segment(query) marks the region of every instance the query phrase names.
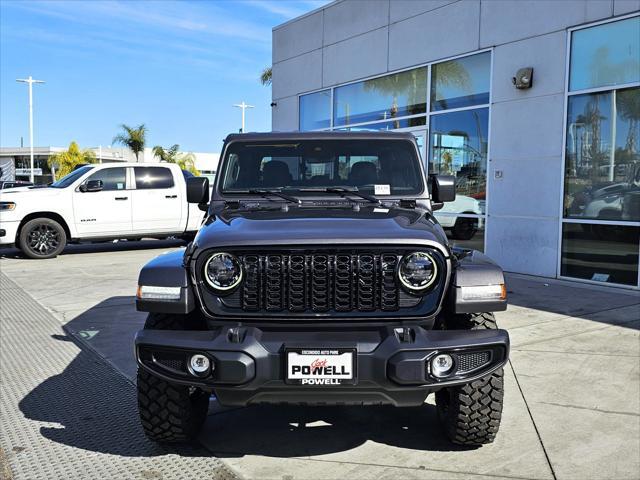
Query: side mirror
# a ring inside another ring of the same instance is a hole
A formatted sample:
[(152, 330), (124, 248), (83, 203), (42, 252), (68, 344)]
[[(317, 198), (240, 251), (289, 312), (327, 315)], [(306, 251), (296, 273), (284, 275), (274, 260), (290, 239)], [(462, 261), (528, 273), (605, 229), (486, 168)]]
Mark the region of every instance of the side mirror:
[(79, 188), (81, 192), (97, 192), (103, 190), (103, 184), (102, 180), (88, 180), (86, 183), (82, 184)]
[(209, 180), (205, 177), (190, 177), (186, 179), (187, 197), (187, 203), (196, 203), (202, 211), (206, 211), (208, 206), (209, 198)]
[(455, 176), (449, 175), (430, 175), (430, 182), (431, 196), (434, 210), (441, 208), (445, 202), (451, 202), (455, 200), (456, 195)]

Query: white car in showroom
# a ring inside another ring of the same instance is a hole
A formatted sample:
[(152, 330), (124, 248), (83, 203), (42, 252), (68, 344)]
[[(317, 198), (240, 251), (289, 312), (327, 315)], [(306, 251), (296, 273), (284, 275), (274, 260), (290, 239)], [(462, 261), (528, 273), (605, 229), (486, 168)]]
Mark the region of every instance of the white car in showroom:
[(455, 202), (445, 203), (443, 208), (439, 210), (435, 213), (436, 217), (442, 228), (451, 232), (451, 238), (459, 240), (470, 240), (482, 226), (482, 220), (476, 217), (468, 217), (460, 215), (483, 215), (483, 206), (480, 201), (472, 197), (463, 195), (456, 195)]
[[(33, 187), (2, 190), (0, 194), (0, 246), (16, 245), (27, 257), (41, 259), (54, 257), (61, 253), (67, 243), (83, 241), (102, 241), (116, 239), (165, 238), (171, 236), (188, 237), (194, 235), (203, 220), (203, 213), (197, 205), (187, 203), (187, 190), (191, 174), (181, 170), (178, 165), (167, 163), (107, 163), (84, 165), (47, 187)], [(194, 182), (192, 187), (203, 188), (202, 182)]]

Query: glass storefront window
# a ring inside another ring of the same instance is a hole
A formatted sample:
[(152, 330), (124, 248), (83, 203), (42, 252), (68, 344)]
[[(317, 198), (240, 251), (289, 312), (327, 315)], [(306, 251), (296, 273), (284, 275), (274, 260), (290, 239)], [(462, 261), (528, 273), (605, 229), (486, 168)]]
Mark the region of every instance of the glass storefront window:
[(489, 103), (491, 56), (490, 51), (479, 54), (432, 65), (431, 90), (431, 110), (436, 111)]
[(426, 117), (422, 116), (420, 117), (416, 117), (390, 121), (373, 123), (360, 126), (339, 128), (335, 130), (346, 131), (356, 131), (379, 130), (389, 130), (426, 125)]
[(564, 211), (565, 218), (585, 218), (605, 220), (640, 221), (640, 88), (635, 88), (594, 94), (576, 95), (569, 97), (568, 108), (565, 163), (565, 188)]
[(484, 240), (485, 218), (481, 216), (477, 217), (467, 217), (444, 215), (436, 212), (435, 216), (440, 224), (443, 228), (451, 245), (457, 247), (477, 250), (484, 253)]
[(638, 272), (640, 227), (620, 226), (616, 225), (563, 223), (562, 246), (561, 275), (565, 276), (610, 283), (615, 283), (627, 285), (637, 285), (638, 279)]
[[(481, 108), (431, 116), (429, 160), (429, 173), (455, 175), (457, 179), (457, 196), (456, 201), (448, 204), (457, 212), (463, 211), (455, 205), (462, 196), (478, 201), (486, 198), (486, 179), (488, 135), (488, 108)], [(471, 209), (471, 213), (483, 213), (477, 202), (471, 207), (465, 204), (464, 209)]]
[(612, 85), (617, 85), (640, 81), (640, 16), (575, 31), (572, 34), (570, 69), (570, 90), (573, 91)]
[(427, 67), (416, 69), (334, 88), (334, 126), (341, 126), (372, 121), (385, 120), (418, 114), (426, 112), (426, 103)]
[(304, 131), (322, 129), (330, 127), (331, 109), (331, 90), (325, 90), (320, 92), (299, 96), (299, 130)]

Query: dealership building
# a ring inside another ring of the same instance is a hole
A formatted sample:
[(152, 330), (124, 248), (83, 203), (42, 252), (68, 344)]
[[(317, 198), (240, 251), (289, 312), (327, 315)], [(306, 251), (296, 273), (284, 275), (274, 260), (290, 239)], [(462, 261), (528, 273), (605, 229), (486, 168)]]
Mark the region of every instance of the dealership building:
[(481, 249), (511, 272), (638, 288), (640, 247), (640, 0), (543, 0), (533, 1), (465, 0), (339, 0), (273, 28), (272, 130), (393, 130), (414, 133), (428, 172), (456, 175), (459, 196), (436, 214), (454, 244)]
[[(0, 147), (0, 181), (29, 181), (31, 173), (31, 153), (29, 147)], [(138, 160), (132, 151), (126, 148), (100, 147), (89, 148), (94, 153), (97, 163), (120, 162), (158, 162), (159, 160), (155, 155), (152, 148), (146, 148), (139, 155)], [(49, 164), (49, 158), (67, 150), (67, 148), (51, 146), (47, 147), (34, 147), (33, 164), (34, 184), (39, 185), (45, 185), (54, 181), (54, 174)], [(214, 180), (220, 154), (206, 152), (189, 152), (194, 158), (194, 163), (200, 174)], [(182, 154), (187, 152), (178, 152)]]

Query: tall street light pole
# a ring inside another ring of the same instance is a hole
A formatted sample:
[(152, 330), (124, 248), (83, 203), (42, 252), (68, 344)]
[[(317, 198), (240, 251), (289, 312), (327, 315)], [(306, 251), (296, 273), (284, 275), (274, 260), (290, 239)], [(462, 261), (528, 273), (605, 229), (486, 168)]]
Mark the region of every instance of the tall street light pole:
[(34, 155), (33, 132), (33, 98), (32, 87), (34, 83), (36, 84), (45, 83), (44, 81), (38, 80), (33, 79), (31, 75), (26, 79), (16, 79), (17, 82), (24, 83), (28, 83), (29, 105), (29, 125), (30, 147), (30, 179), (31, 183), (34, 183)]
[(245, 110), (248, 108), (254, 108), (254, 106), (246, 104), (243, 100), (241, 104), (235, 104), (232, 106), (236, 107), (241, 108), (242, 112), (242, 124), (241, 133), (245, 133)]

